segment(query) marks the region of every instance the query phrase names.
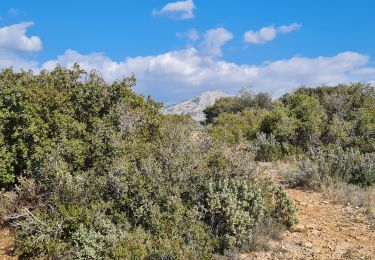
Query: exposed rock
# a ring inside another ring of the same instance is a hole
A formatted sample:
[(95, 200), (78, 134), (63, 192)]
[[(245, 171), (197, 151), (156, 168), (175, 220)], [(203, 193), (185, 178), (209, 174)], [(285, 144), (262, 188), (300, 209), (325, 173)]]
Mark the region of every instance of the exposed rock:
[(214, 104), (216, 100), (220, 98), (230, 96), (220, 90), (216, 90), (214, 91), (208, 91), (203, 93), (199, 96), (182, 102), (177, 104), (165, 107), (161, 112), (164, 114), (172, 114), (187, 115), (191, 115), (194, 120), (199, 121), (204, 121), (205, 117), (203, 111), (207, 107)]

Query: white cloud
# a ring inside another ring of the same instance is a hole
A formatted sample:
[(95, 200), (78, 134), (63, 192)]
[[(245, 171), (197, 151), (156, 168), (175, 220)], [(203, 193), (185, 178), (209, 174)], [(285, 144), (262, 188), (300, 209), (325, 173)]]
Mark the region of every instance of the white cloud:
[(26, 23), (21, 23), (3, 27), (0, 28), (0, 69), (10, 67), (12, 67), (16, 70), (24, 69), (26, 70), (31, 69), (38, 72), (38, 62), (37, 62), (30, 58), (30, 53), (34, 53), (40, 51), (42, 47), (42, 43), (39, 37), (35, 36), (28, 37), (26, 34), (27, 28), (34, 24), (31, 22), (24, 22)]
[(293, 23), (289, 25), (283, 25), (278, 27), (278, 32), (283, 33), (289, 33), (296, 30), (300, 29), (302, 26), (301, 24), (297, 23)]
[(270, 26), (271, 27), (264, 27), (262, 28), (258, 31), (249, 31), (245, 32), (244, 37), (244, 41), (248, 43), (259, 44), (266, 43), (264, 42), (272, 41), (276, 36), (276, 30), (274, 27)]
[(243, 37), (245, 42), (255, 44), (262, 44), (271, 41), (275, 39), (278, 33), (289, 33), (300, 28), (301, 28), (301, 24), (295, 23), (288, 25), (283, 25), (276, 28), (273, 26), (264, 27), (257, 31), (249, 31), (245, 32)]
[[(0, 68), (12, 67), (16, 70), (25, 69), (31, 69), (38, 73), (41, 68), (51, 70), (58, 64), (65, 67), (71, 67), (77, 62), (87, 71), (94, 70), (98, 71), (106, 81), (110, 82), (132, 74), (136, 74), (137, 82), (136, 92), (151, 95), (157, 100), (163, 101), (169, 104), (189, 98), (207, 90), (221, 89), (229, 93), (234, 93), (242, 87), (252, 85), (254, 91), (266, 91), (278, 96), (293, 89), (302, 84), (313, 86), (325, 84), (330, 85), (349, 82), (375, 82), (375, 67), (371, 65), (369, 57), (355, 52), (342, 52), (334, 56), (324, 57), (295, 57), (288, 59), (273, 61), (259, 65), (245, 64), (241, 65), (218, 58), (221, 54), (221, 47), (234, 36), (223, 28), (217, 28), (206, 32), (203, 38), (202, 49), (190, 48), (167, 52), (156, 56), (147, 56), (129, 57), (121, 61), (115, 61), (102, 53), (82, 54), (73, 50), (67, 50), (64, 54), (39, 66), (25, 50), (33, 49), (35, 51), (40, 48), (27, 48), (23, 47), (9, 48), (7, 44), (2, 43), (0, 50)], [(205, 48), (209, 49), (209, 53), (204, 53)]]
[(0, 28), (0, 49), (5, 50), (15, 51), (34, 52), (40, 51), (42, 47), (42, 43), (39, 37), (33, 36), (28, 37), (26, 34), (26, 29), (34, 24), (31, 22), (26, 22), (22, 23), (16, 24)]
[(12, 67), (14, 70), (18, 71), (22, 69), (27, 70), (31, 69), (32, 70), (36, 72), (40, 71), (39, 70), (38, 66), (38, 62), (13, 52), (9, 51), (1, 50), (0, 48), (0, 70), (6, 68)]
[(200, 47), (201, 52), (203, 55), (214, 56), (218, 56), (218, 57), (222, 56), (222, 51), (221, 49), (224, 44), (233, 39), (233, 34), (224, 28), (220, 27), (219, 28), (207, 30), (203, 36), (203, 40)]
[(193, 48), (169, 52), (156, 56), (143, 56), (132, 58), (119, 62), (113, 61), (103, 54), (97, 53), (86, 55), (70, 50), (56, 60), (45, 63), (42, 68), (52, 69), (58, 63), (63, 66), (70, 67), (76, 62), (80, 63), (83, 68), (87, 70), (95, 69), (100, 72), (108, 82), (135, 73), (138, 82), (136, 90), (141, 93), (152, 95), (155, 99), (171, 103), (188, 98), (210, 89), (221, 89), (232, 94), (242, 87), (252, 85), (254, 91), (266, 91), (278, 96), (293, 89), (302, 84), (313, 86), (324, 84), (333, 85), (340, 83), (360, 81), (369, 82), (375, 79), (375, 67), (369, 66), (369, 57), (353, 52), (344, 52), (332, 57), (318, 57), (314, 58), (296, 57), (284, 60), (280, 60), (257, 66), (253, 65), (241, 65), (201, 55), (199, 51)]
[(167, 16), (174, 19), (182, 19), (180, 20), (190, 19), (194, 18), (194, 12), (195, 6), (193, 0), (188, 0), (184, 1), (179, 1), (167, 4), (159, 10), (154, 10), (153, 13), (154, 16)]

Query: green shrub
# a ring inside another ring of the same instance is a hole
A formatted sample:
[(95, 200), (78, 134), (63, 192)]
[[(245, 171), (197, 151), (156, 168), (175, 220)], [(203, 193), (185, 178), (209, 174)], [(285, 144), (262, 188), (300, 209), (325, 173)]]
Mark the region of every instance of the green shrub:
[(265, 133), (257, 133), (257, 139), (255, 140), (255, 144), (256, 154), (255, 159), (259, 161), (271, 161), (276, 160), (281, 158), (282, 154), (281, 148), (280, 144), (276, 141), (273, 135), (271, 133), (268, 137)]
[(226, 250), (245, 249), (251, 248), (256, 239), (253, 234), (259, 231), (259, 227), (266, 222), (272, 222), (275, 226), (282, 227), (289, 227), (296, 223), (296, 208), (294, 204), (281, 187), (273, 187), (269, 180), (250, 181), (246, 178), (238, 179), (230, 179), (226, 178), (215, 182), (209, 183), (206, 201), (206, 221), (208, 222), (213, 234), (217, 236), (219, 249), (223, 252)]
[(206, 201), (207, 205), (207, 218), (214, 233), (219, 239), (220, 249), (231, 249), (246, 244), (250, 241), (252, 230), (256, 224), (264, 219), (267, 210), (265, 207), (260, 191), (245, 180), (224, 179), (217, 182), (209, 184), (207, 197)]
[(290, 227), (297, 222), (296, 214), (297, 210), (293, 202), (288, 196), (286, 192), (280, 187), (276, 187), (274, 193), (274, 200), (275, 205), (272, 213), (273, 217), (277, 222), (282, 224), (287, 227)]
[(237, 97), (230, 97), (218, 100), (215, 104), (205, 110), (208, 125), (213, 136), (217, 139), (225, 142), (236, 143), (246, 141), (253, 142), (257, 139), (256, 132), (262, 132), (268, 135), (272, 134), (276, 140), (282, 145), (282, 155), (293, 155), (307, 152), (310, 147), (320, 147), (332, 145), (340, 145), (343, 149), (358, 147), (362, 153), (375, 153), (375, 94), (374, 87), (367, 84), (358, 83), (348, 85), (340, 85), (333, 87), (324, 86), (315, 88), (302, 87), (273, 101), (269, 98), (267, 102), (260, 101), (268, 99), (260, 95), (255, 97), (250, 93)]
[(225, 113), (230, 113), (234, 114), (239, 113), (247, 109), (251, 109), (270, 110), (272, 107), (272, 100), (271, 96), (267, 93), (263, 93), (261, 92), (255, 95), (251, 92), (246, 90), (241, 90), (237, 96), (233, 97), (226, 97), (218, 99), (212, 106), (207, 107), (204, 111), (206, 118), (206, 123), (208, 124), (212, 123), (221, 115)]
[(340, 148), (328, 148), (325, 150), (317, 148), (311, 150), (307, 158), (300, 161), (299, 167), (300, 171), (299, 180), (308, 186), (316, 187), (325, 182), (330, 178), (340, 180), (345, 182), (362, 186), (372, 186), (375, 182), (375, 153), (362, 154), (358, 149), (352, 149), (343, 150)]
[[(135, 94), (132, 89), (135, 83), (134, 76), (108, 85), (99, 75), (85, 73), (77, 67), (71, 70), (58, 68), (51, 72), (42, 71), (39, 75), (24, 72), (16, 73), (8, 69), (0, 74), (0, 160), (0, 186), (6, 189), (0, 193), (0, 214), (2, 221), (16, 226), (17, 250), (22, 258), (102, 259), (130, 258), (161, 259), (211, 259), (214, 254), (243, 247), (248, 243), (254, 226), (266, 217), (288, 226), (286, 219), (293, 218), (294, 212), (288, 209), (289, 205), (270, 182), (259, 182), (254, 177), (255, 168), (253, 148), (249, 144), (220, 142), (210, 136), (207, 130), (186, 116), (162, 116), (159, 112), (160, 104)], [(267, 97), (260, 96), (252, 100), (261, 107), (269, 104)], [(257, 122), (257, 116), (247, 110), (248, 117)]]

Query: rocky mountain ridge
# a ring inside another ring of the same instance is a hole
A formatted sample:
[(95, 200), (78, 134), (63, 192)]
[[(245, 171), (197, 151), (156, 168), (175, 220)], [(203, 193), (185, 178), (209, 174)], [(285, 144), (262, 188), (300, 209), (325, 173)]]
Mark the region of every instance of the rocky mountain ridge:
[(207, 91), (202, 93), (201, 95), (173, 105), (165, 107), (161, 112), (164, 114), (172, 114), (187, 115), (191, 115), (192, 118), (197, 121), (205, 121), (205, 116), (203, 110), (207, 107), (214, 104), (217, 99), (230, 96), (221, 90), (215, 90), (213, 91)]

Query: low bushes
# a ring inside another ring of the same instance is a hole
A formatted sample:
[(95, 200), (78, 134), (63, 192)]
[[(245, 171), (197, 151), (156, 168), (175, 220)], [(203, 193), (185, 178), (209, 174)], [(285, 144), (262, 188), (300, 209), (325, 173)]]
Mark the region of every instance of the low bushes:
[(255, 159), (259, 161), (274, 161), (280, 159), (282, 156), (282, 152), (280, 144), (278, 143), (272, 134), (268, 135), (268, 136), (264, 133), (257, 133), (255, 143), (256, 154)]
[(307, 186), (317, 187), (329, 179), (341, 180), (340, 181), (365, 187), (373, 185), (375, 182), (375, 153), (362, 154), (359, 150), (353, 148), (345, 150), (335, 147), (337, 148), (330, 148), (324, 149), (316, 148), (309, 151), (307, 158), (301, 160), (299, 165), (300, 173), (297, 178)]
[(321, 192), (328, 198), (339, 203), (362, 207), (365, 212), (370, 216), (375, 216), (375, 187), (374, 183), (375, 169), (375, 160), (374, 153), (366, 154), (361, 153), (358, 149), (350, 149), (344, 150), (338, 147), (331, 147), (328, 149), (311, 149), (308, 155), (297, 160), (297, 164), (293, 164), (296, 169), (287, 169), (282, 172), (283, 182), (290, 186), (298, 186), (317, 190)]

